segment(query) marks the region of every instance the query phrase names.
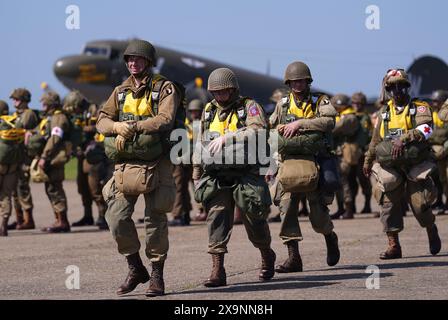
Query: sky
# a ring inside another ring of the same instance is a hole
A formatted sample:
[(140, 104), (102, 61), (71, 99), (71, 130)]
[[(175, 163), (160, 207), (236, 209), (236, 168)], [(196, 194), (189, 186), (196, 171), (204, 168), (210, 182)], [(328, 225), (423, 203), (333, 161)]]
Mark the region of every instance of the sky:
[[(15, 87), (26, 87), (32, 92), (32, 108), (40, 108), (39, 99), (43, 92), (39, 85), (44, 82), (64, 96), (68, 91), (58, 82), (53, 73), (53, 65), (59, 57), (80, 53), (86, 41), (105, 39), (126, 39), (138, 37), (158, 45), (245, 68), (254, 71), (282, 78), (286, 66), (293, 61), (300, 60), (309, 64), (314, 80), (313, 86), (332, 93), (351, 93), (361, 90), (369, 96), (378, 96), (380, 89), (381, 80), (386, 70), (392, 67), (407, 67), (419, 56), (430, 54), (448, 61), (448, 42), (446, 42), (448, 2), (443, 0), (388, 0), (299, 1), (295, 0), (229, 0), (223, 1), (209, 0), (131, 1), (99, 0), (45, 0), (35, 1), (13, 0), (0, 0), (0, 97), (11, 105), (10, 94)], [(70, 5), (78, 6), (80, 14), (80, 27), (77, 31), (65, 28), (68, 15), (65, 8)], [(371, 15), (365, 9), (374, 4), (379, 10), (379, 29), (371, 30), (365, 26)]]

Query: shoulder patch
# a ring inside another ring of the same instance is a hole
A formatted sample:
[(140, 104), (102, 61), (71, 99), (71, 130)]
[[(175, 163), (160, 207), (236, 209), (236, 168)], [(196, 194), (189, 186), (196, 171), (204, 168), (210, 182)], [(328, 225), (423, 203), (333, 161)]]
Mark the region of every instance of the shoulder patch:
[(260, 113), (259, 109), (255, 103), (252, 103), (249, 107), (249, 112), (250, 116), (258, 116)]
[(417, 108), (417, 112), (420, 113), (425, 113), (427, 109), (425, 106), (418, 106)]

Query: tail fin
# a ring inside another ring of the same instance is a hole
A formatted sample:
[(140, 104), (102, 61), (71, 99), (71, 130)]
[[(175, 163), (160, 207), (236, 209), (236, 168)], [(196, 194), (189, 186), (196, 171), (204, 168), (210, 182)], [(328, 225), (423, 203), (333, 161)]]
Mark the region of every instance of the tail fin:
[(448, 65), (442, 60), (436, 57), (430, 56), (424, 56), (414, 61), (407, 71), (412, 85), (411, 88), (411, 95), (415, 97), (423, 97), (421, 98), (429, 97), (433, 91), (441, 89), (448, 90)]

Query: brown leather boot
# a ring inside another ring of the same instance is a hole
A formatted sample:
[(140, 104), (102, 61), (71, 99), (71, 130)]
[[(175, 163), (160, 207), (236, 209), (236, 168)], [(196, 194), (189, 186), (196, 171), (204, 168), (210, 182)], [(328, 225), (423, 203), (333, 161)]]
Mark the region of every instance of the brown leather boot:
[(212, 271), (210, 277), (204, 282), (204, 286), (209, 287), (216, 287), (225, 286), (227, 285), (226, 280), (226, 274), (224, 266), (224, 253), (221, 253), (217, 254), (212, 254), (212, 258), (213, 264)]
[(387, 250), (380, 255), (380, 259), (386, 260), (393, 259), (397, 259), (402, 258), (402, 254), (401, 247), (399, 242), (399, 238), (398, 233), (387, 233), (388, 241), (388, 246)]
[(0, 227), (0, 236), (4, 236), (4, 237), (8, 236), (8, 223), (9, 217), (3, 217), (1, 218)]
[(261, 268), (259, 274), (259, 280), (264, 281), (269, 280), (274, 276), (275, 272), (275, 265), (276, 255), (274, 251), (270, 248), (268, 249), (260, 249), (262, 259), (262, 263)]
[(294, 240), (292, 241), (287, 242), (288, 256), (288, 257), (282, 265), (277, 265), (275, 269), (276, 272), (281, 273), (303, 272), (303, 267), (301, 257), (299, 252), (298, 241)]
[(48, 231), (52, 228), (56, 228), (60, 223), (60, 217), (58, 213), (56, 212), (54, 212), (55, 218), (55, 222), (51, 225), (50, 226), (41, 228), (41, 231), (44, 232), (50, 232)]
[(439, 236), (437, 227), (434, 223), (431, 227), (427, 228), (427, 232), (428, 236), (430, 251), (432, 255), (436, 255), (440, 252), (441, 248), (441, 240)]
[(332, 266), (336, 265), (339, 261), (340, 257), (340, 253), (338, 245), (338, 238), (335, 232), (331, 232), (330, 234), (326, 235), (325, 236), (326, 245), (327, 249), (327, 262), (328, 266)]
[(139, 252), (132, 254), (125, 257), (128, 263), (129, 272), (123, 284), (119, 288), (116, 292), (118, 295), (122, 295), (128, 293), (132, 291), (141, 283), (146, 283), (150, 278), (149, 274), (146, 268), (143, 264), (140, 257)]
[(28, 210), (25, 210), (24, 213), (24, 219), (23, 223), (17, 225), (17, 230), (26, 230), (35, 229), (35, 225), (32, 213), (32, 209)]
[(23, 223), (24, 219), (23, 215), (23, 211), (20, 209), (15, 209), (16, 217), (16, 221), (10, 224), (8, 224), (7, 229), (9, 230), (13, 230), (17, 229), (18, 226)]
[(342, 214), (342, 219), (353, 219), (354, 217), (354, 205), (351, 203), (346, 203), (345, 206), (346, 209), (343, 215)]
[(158, 262), (153, 262), (152, 265), (152, 269), (149, 287), (146, 292), (145, 294), (147, 297), (151, 297), (160, 296), (164, 295), (165, 291), (164, 281), (163, 277), (164, 261), (160, 261)]
[(55, 213), (57, 215), (58, 219), (57, 224), (43, 229), (42, 231), (48, 232), (51, 233), (62, 233), (69, 232), (71, 231), (69, 221), (68, 223), (67, 215), (66, 211), (61, 212)]

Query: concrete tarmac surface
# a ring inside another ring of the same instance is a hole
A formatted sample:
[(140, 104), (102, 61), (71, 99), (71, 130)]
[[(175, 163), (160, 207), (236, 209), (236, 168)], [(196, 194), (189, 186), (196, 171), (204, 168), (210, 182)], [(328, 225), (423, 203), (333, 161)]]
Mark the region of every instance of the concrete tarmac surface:
[[(228, 287), (206, 288), (201, 283), (210, 276), (211, 258), (207, 251), (207, 228), (205, 223), (194, 222), (189, 227), (169, 227), (170, 248), (165, 267), (165, 278), (166, 296), (146, 299), (144, 293), (149, 283), (139, 285), (135, 291), (119, 298), (115, 292), (127, 275), (127, 265), (124, 257), (120, 256), (110, 233), (93, 227), (78, 227), (66, 234), (45, 234), (39, 229), (52, 223), (54, 218), (42, 184), (32, 184), (32, 192), (35, 208), (36, 230), (24, 231), (10, 231), (9, 237), (0, 238), (0, 299), (97, 299), (242, 300), (360, 299), (448, 299), (448, 216), (437, 216), (436, 220), (442, 241), (442, 249), (438, 256), (432, 256), (429, 251), (426, 231), (420, 227), (410, 211), (405, 219), (405, 229), (400, 235), (403, 254), (403, 259), (384, 261), (379, 259), (379, 254), (386, 249), (387, 241), (379, 221), (370, 214), (357, 214), (354, 220), (345, 221), (341, 220), (335, 221), (335, 230), (339, 237), (341, 260), (336, 267), (328, 267), (326, 263), (326, 251), (324, 237), (313, 231), (307, 218), (300, 218), (304, 240), (299, 244), (304, 266), (304, 273), (277, 274), (270, 282), (258, 282), (258, 273), (261, 260), (259, 251), (251, 245), (242, 225), (235, 226), (230, 241), (229, 252), (225, 257)], [(82, 217), (82, 204), (74, 181), (65, 181), (64, 185), (69, 204), (69, 219), (71, 223)], [(287, 258), (287, 250), (278, 237), (280, 223), (270, 223), (273, 248), (277, 255), (277, 263), (281, 263)], [(144, 226), (137, 223), (142, 247), (140, 252), (145, 265), (149, 266), (148, 260), (144, 255)], [(143, 216), (143, 197), (137, 203), (134, 221)], [(358, 210), (362, 208), (363, 200), (361, 195), (357, 197)], [(73, 281), (79, 269), (79, 290)], [(378, 206), (372, 201), (373, 210), (378, 210)], [(330, 212), (335, 212), (335, 205), (331, 205)], [(97, 217), (96, 205), (93, 216)]]

